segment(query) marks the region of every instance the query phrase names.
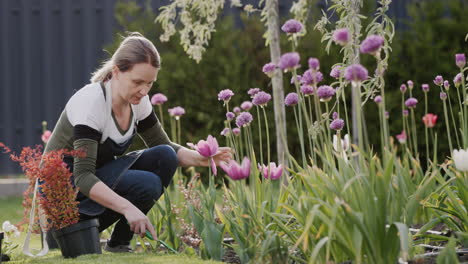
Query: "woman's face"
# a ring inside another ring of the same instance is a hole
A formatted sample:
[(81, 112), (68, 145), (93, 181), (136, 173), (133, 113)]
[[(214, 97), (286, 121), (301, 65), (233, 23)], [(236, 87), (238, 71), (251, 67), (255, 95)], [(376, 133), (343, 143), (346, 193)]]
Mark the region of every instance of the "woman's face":
[(131, 70), (125, 72), (121, 72), (116, 66), (113, 72), (113, 76), (118, 83), (118, 88), (120, 96), (122, 96), (124, 100), (134, 105), (139, 104), (142, 98), (147, 95), (152, 86), (153, 82), (156, 81), (159, 69), (155, 68), (155, 67), (148, 63), (140, 63), (134, 65)]

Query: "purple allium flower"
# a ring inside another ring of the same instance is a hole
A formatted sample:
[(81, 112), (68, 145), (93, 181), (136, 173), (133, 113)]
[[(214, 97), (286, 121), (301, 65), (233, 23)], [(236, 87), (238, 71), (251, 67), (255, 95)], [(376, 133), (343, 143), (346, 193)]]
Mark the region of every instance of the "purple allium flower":
[(333, 112), (332, 117), (333, 119), (337, 119), (338, 117), (338, 113), (337, 112)]
[(447, 94), (444, 92), (440, 92), (440, 99), (442, 100), (446, 100), (447, 98)]
[(241, 132), (240, 128), (234, 128), (233, 127), (232, 132), (234, 135), (239, 135)]
[(227, 163), (222, 162), (221, 161), (220, 166), (232, 180), (240, 180), (248, 178), (250, 174), (251, 164), (251, 160), (246, 157), (244, 157), (244, 158), (241, 165), (234, 160), (232, 159)]
[(236, 125), (239, 127), (247, 126), (251, 123), (253, 119), (252, 115), (248, 112), (242, 112), (238, 117), (237, 115), (236, 121)]
[(241, 108), (246, 111), (250, 110), (253, 106), (251, 102), (249, 101), (245, 101), (241, 104)]
[(233, 112), (227, 112), (226, 115), (227, 120), (230, 121), (234, 119), (235, 115)]
[(403, 116), (408, 116), (409, 115), (409, 111), (406, 109), (405, 108), (402, 112)]
[(385, 118), (388, 119), (389, 119), (389, 115), (390, 116), (388, 111), (385, 111), (384, 114)]
[(460, 53), (462, 54), (456, 54), (455, 56), (456, 64), (459, 68), (463, 68), (466, 64), (466, 58), (464, 53)]
[(361, 53), (372, 54), (372, 55), (376, 54), (384, 43), (384, 38), (378, 35), (369, 35), (361, 44), (360, 49)]
[(342, 46), (346, 45), (349, 41), (350, 39), (350, 35), (348, 29), (344, 28), (342, 28), (334, 31), (333, 36), (333, 40), (338, 44)]
[(407, 91), (407, 87), (406, 84), (402, 84), (400, 87), (400, 91), (403, 93), (405, 93)]
[(379, 95), (374, 98), (374, 102), (378, 104), (382, 103), (382, 97)]
[(273, 63), (272, 62), (265, 64), (262, 69), (263, 72), (271, 78), (272, 77), (277, 66)]
[(225, 128), (221, 131), (220, 135), (224, 136), (228, 136), (230, 132), (230, 129), (229, 128)]
[(298, 21), (294, 19), (289, 19), (291, 20), (286, 21), (281, 28), (282, 31), (289, 34), (298, 33), (302, 31), (303, 25)]
[(314, 88), (312, 86), (308, 85), (302, 85), (300, 89), (301, 92), (306, 96), (310, 95), (314, 93)]
[(156, 93), (158, 94), (154, 94), (151, 98), (151, 103), (154, 105), (161, 105), (167, 101), (168, 100), (166, 96), (165, 95), (161, 93)]
[(336, 92), (334, 88), (330, 86), (325, 85), (321, 85), (317, 90), (317, 95), (320, 99), (320, 101), (324, 102), (328, 101), (334, 96)]
[(330, 76), (336, 79), (339, 79), (341, 75), (341, 66), (337, 66), (333, 67), (330, 73)]
[(295, 52), (289, 52), (291, 53), (286, 53), (281, 56), (279, 61), (279, 65), (278, 66), (284, 71), (289, 71), (300, 66), (299, 64), (300, 58), (299, 53)]
[(424, 92), (428, 92), (429, 90), (429, 85), (427, 84), (422, 84), (422, 91)]
[(444, 85), (443, 84), (443, 77), (441, 75), (437, 75), (434, 80), (435, 81), (433, 81), (435, 85), (440, 86)]
[(408, 87), (411, 91), (412, 90), (414, 86), (414, 84), (412, 80), (409, 80), (407, 81)]
[(463, 74), (459, 73), (454, 77), (453, 83), (454, 81), (454, 85), (458, 88), (459, 86), (462, 82), (462, 75)]
[(288, 94), (285, 98), (285, 105), (288, 106), (293, 106), (297, 104), (299, 99), (297, 93), (292, 92)]
[(300, 75), (295, 75), (297, 76), (292, 76), (291, 80), (291, 84), (295, 84), (296, 80), (299, 84), (301, 82), (302, 76)]
[(417, 99), (412, 97), (412, 98), (407, 99), (405, 102), (405, 106), (409, 108), (415, 108), (418, 102), (418, 100)]
[(343, 119), (338, 118), (334, 120), (330, 123), (330, 129), (337, 130), (337, 131), (343, 129), (345, 123)]
[(445, 80), (443, 84), (446, 91), (447, 90), (448, 91), (450, 87), (450, 84), (448, 80)]
[(177, 119), (179, 119), (179, 117), (185, 114), (185, 109), (179, 106), (176, 107), (168, 109), (168, 111), (170, 115), (170, 116), (174, 116)]
[(357, 82), (366, 80), (368, 77), (368, 72), (366, 68), (359, 64), (355, 64), (348, 66), (345, 71), (345, 78), (349, 81), (353, 81)]
[(309, 58), (308, 62), (309, 66), (309, 68), (313, 70), (318, 71), (320, 67), (320, 63), (318, 59), (316, 58)]
[(319, 71), (314, 71), (309, 69), (305, 72), (304, 73), (301, 79), (301, 83), (304, 85), (318, 84), (319, 83), (323, 80), (323, 74)]
[(250, 97), (253, 98), (253, 96), (259, 92), (260, 92), (260, 88), (250, 88), (248, 91), (248, 95), (252, 96)]
[(235, 107), (234, 106), (233, 111), (235, 114), (240, 114), (241, 110), (239, 107)]
[(231, 89), (225, 89), (221, 91), (218, 94), (218, 100), (226, 102), (228, 102), (230, 99), (234, 94)]
[(266, 105), (271, 99), (272, 98), (270, 94), (263, 91), (259, 91), (253, 98), (252, 103), (255, 105), (261, 106), (262, 107)]

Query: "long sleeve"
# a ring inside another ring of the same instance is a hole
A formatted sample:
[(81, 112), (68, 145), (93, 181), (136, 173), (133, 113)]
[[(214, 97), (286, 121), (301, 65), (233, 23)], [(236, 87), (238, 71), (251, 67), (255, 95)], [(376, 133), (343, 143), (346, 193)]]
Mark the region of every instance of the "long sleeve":
[(163, 144), (166, 144), (170, 146), (174, 149), (176, 153), (181, 147), (181, 146), (171, 141), (170, 140), (166, 133), (161, 126), (159, 121), (154, 112), (151, 112), (149, 116), (139, 122), (137, 126), (137, 130), (140, 137), (144, 140), (148, 147), (151, 147)]

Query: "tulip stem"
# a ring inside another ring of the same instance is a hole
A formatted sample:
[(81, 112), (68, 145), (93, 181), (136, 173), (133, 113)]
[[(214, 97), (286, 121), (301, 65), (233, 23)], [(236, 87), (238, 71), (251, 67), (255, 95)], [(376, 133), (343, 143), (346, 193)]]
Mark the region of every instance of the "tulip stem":
[(452, 142), (451, 142), (450, 125), (448, 117), (447, 109), (446, 105), (446, 101), (444, 99), (443, 101), (444, 113), (446, 125), (448, 138), (449, 143), (450, 153), (452, 153), (453, 149)]
[(164, 121), (162, 109), (162, 105), (158, 105), (159, 113), (159, 115), (161, 119), (161, 123), (163, 130), (164, 128)]
[[(432, 122), (431, 120), (427, 120), (425, 125), (425, 129), (426, 147), (426, 155), (427, 167), (428, 169), (430, 164), (429, 162), (430, 158), (429, 153), (428, 134), (428, 126), (427, 122)], [(428, 118), (427, 116), (428, 112), (427, 93), (428, 92), (424, 92), (425, 104), (425, 117)]]

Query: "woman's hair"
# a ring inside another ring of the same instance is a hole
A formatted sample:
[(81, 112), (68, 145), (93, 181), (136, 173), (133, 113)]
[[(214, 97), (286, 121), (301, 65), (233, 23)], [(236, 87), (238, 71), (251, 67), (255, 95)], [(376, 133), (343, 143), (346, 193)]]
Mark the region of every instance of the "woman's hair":
[(160, 57), (158, 52), (153, 43), (138, 32), (130, 32), (127, 37), (124, 38), (120, 45), (111, 58), (103, 63), (101, 67), (92, 74), (91, 82), (97, 82), (109, 80), (112, 76), (112, 70), (115, 64), (122, 72), (131, 70), (134, 65), (141, 63), (148, 63), (156, 68), (160, 69)]

